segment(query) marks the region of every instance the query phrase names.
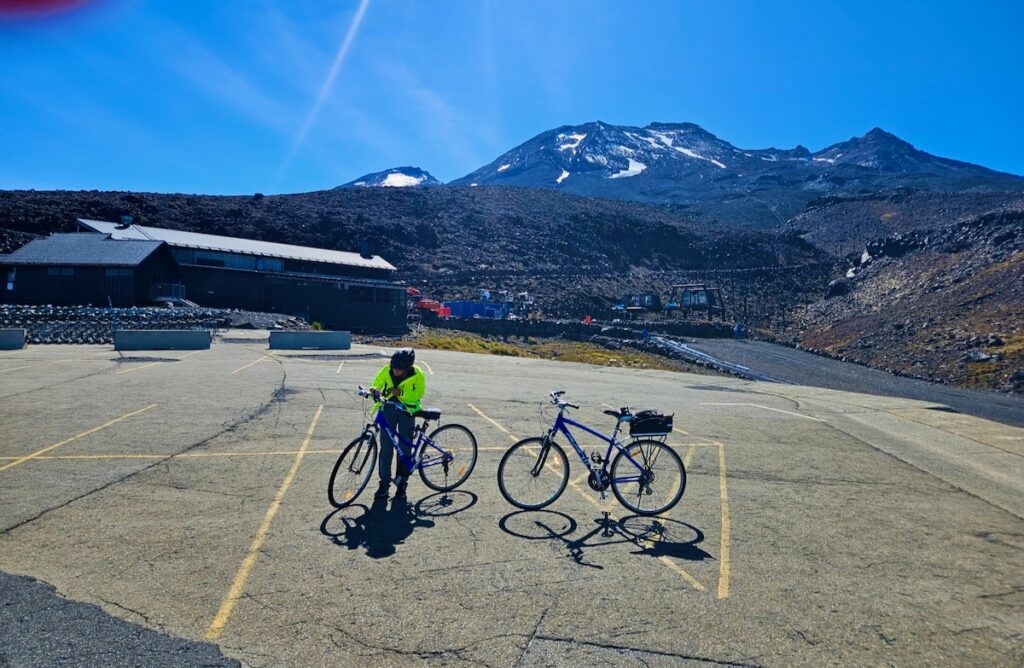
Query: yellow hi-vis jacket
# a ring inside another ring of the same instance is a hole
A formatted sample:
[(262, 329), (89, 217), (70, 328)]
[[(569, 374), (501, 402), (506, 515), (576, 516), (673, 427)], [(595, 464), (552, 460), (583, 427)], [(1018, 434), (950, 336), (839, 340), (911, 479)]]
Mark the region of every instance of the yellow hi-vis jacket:
[[(425, 375), (419, 367), (413, 365), (411, 374), (407, 376), (394, 389), (390, 371), (390, 364), (385, 364), (376, 376), (372, 383), (372, 387), (380, 391), (385, 398), (393, 396), (406, 407), (409, 413), (415, 413), (421, 409), (421, 400), (425, 392), (426, 386)], [(378, 403), (374, 408), (378, 410), (382, 404)]]

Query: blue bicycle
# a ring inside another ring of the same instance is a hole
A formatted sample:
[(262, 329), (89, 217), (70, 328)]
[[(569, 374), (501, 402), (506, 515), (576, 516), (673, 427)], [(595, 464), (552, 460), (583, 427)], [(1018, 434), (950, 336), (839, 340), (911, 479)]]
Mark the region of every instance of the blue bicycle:
[[(477, 445), (475, 437), (468, 428), (457, 424), (444, 425), (426, 435), (429, 423), (442, 417), (439, 409), (424, 409), (414, 413), (412, 417), (424, 420), (414, 428), (414, 442), (404, 439), (385, 418), (382, 411), (378, 409), (373, 419), (364, 427), (363, 432), (342, 451), (331, 473), (327, 494), (332, 505), (339, 508), (352, 504), (366, 487), (377, 466), (378, 439), (382, 430), (399, 446), (396, 453), (408, 471), (418, 470), (421, 478), (428, 488), (441, 492), (451, 491), (463, 483), (473, 471), (477, 460)], [(371, 398), (376, 402), (381, 399), (379, 393), (359, 386), (357, 394), (364, 399), (364, 413), (368, 413), (366, 400)]]
[[(566, 409), (579, 409), (578, 405), (561, 400), (564, 391), (554, 391), (549, 394), (551, 404), (558, 410), (554, 423), (544, 436), (524, 439), (511, 446), (501, 460), (498, 471), (499, 490), (509, 503), (524, 510), (536, 510), (548, 506), (561, 495), (569, 481), (569, 465), (565, 452), (555, 439), (560, 433), (568, 440), (589, 472), (587, 484), (604, 498), (609, 486), (621, 505), (640, 515), (656, 515), (666, 512), (677, 504), (685, 490), (686, 474), (682, 459), (665, 441), (672, 428), (672, 417), (653, 411), (631, 412), (627, 406), (617, 411), (605, 409), (604, 414), (617, 418), (612, 436), (607, 436), (565, 416)], [(596, 450), (589, 458), (569, 430), (568, 426), (577, 427), (609, 444), (603, 456)], [(623, 424), (629, 424), (630, 441), (620, 441), (617, 436)]]

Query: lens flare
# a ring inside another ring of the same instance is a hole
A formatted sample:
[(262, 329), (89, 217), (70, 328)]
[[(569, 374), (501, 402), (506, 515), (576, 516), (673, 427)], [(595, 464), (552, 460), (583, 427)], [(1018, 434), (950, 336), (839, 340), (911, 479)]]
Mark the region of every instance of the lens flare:
[(96, 4), (97, 0), (0, 0), (0, 19), (43, 18), (65, 14), (79, 9), (89, 5)]

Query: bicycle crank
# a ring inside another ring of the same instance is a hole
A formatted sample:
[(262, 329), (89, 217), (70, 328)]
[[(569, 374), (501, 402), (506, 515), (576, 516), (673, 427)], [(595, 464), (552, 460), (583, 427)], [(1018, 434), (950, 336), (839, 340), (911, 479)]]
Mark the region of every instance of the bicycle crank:
[(588, 486), (595, 491), (603, 492), (608, 489), (610, 482), (608, 474), (604, 471), (597, 472), (591, 471), (587, 480)]

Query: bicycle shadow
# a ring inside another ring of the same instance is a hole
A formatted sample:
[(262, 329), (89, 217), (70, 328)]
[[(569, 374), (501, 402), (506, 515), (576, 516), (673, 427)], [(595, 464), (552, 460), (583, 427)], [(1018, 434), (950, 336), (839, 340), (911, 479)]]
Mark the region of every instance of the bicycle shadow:
[(703, 561), (714, 557), (699, 546), (705, 539), (703, 531), (692, 525), (678, 520), (637, 515), (626, 516), (616, 521), (607, 512), (593, 520), (594, 528), (579, 537), (571, 538), (579, 526), (578, 522), (570, 516), (556, 511), (541, 510), (537, 511), (514, 511), (503, 516), (498, 523), (499, 528), (508, 535), (527, 540), (548, 540), (561, 547), (575, 564), (589, 568), (604, 569), (602, 565), (586, 560), (587, 551), (617, 545), (628, 544), (640, 548), (629, 554), (694, 561)]
[(429, 529), (435, 526), (434, 518), (448, 517), (464, 511), (476, 504), (478, 497), (471, 492), (455, 491), (445, 493), (439, 492), (420, 499), (414, 505), (407, 501), (390, 501), (383, 499), (374, 499), (370, 506), (358, 504), (332, 510), (320, 523), (320, 532), (331, 539), (333, 543), (351, 550), (364, 549), (367, 556), (376, 559), (390, 557), (396, 553), (398, 545), (403, 544), (416, 529)]

